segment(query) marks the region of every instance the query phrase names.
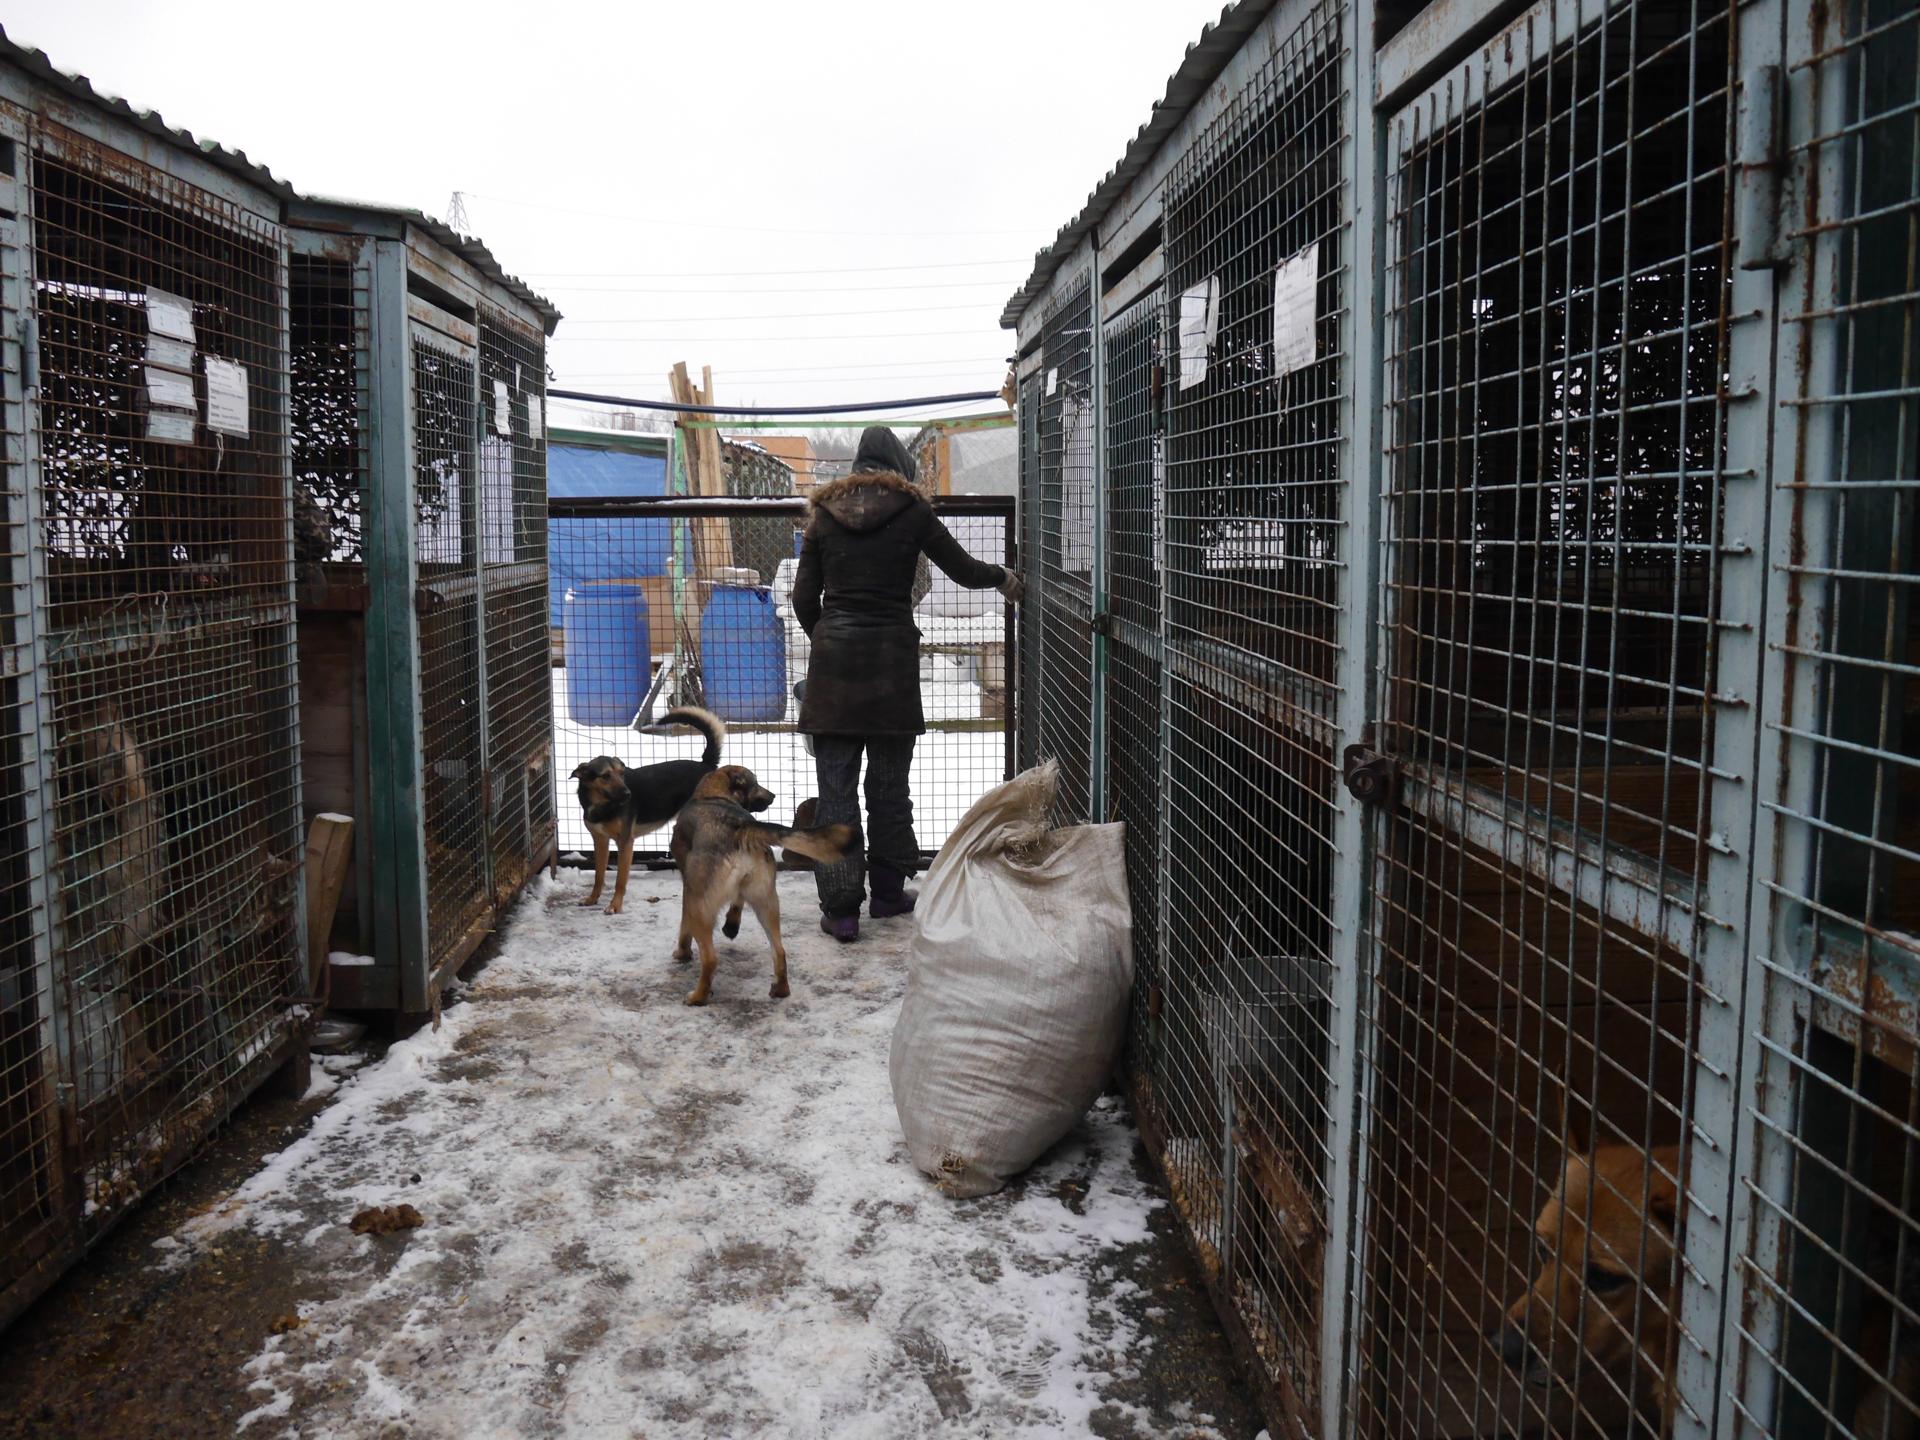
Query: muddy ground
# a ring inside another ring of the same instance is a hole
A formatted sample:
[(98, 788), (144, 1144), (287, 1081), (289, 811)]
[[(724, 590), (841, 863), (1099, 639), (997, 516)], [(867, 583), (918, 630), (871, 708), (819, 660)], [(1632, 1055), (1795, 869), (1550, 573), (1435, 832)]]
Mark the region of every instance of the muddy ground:
[[(168, 1183), (0, 1337), (0, 1437), (197, 1437), (227, 1433), (260, 1402), (241, 1368), (302, 1305), (331, 1298), (335, 1283), (308, 1246), (237, 1229), (177, 1267), (157, 1264), (168, 1237), (194, 1217), (215, 1209), (270, 1156), (296, 1139), (332, 1098), (299, 1102), (261, 1096), (244, 1105), (197, 1161)], [(1115, 1265), (1137, 1288), (1119, 1302), (1155, 1338), (1130, 1377), (1116, 1379), (1108, 1395), (1172, 1420), (1205, 1414), (1219, 1435), (1253, 1440), (1263, 1425), (1219, 1327), (1170, 1203), (1152, 1210), (1152, 1237)], [(1135, 1423), (1116, 1411), (1094, 1413), (1090, 1433), (1103, 1436), (1136, 1435)], [(1142, 1151), (1133, 1164), (1163, 1198), (1164, 1189)], [(1077, 1204), (1071, 1185), (1061, 1185), (1059, 1204)], [(282, 1423), (299, 1426), (298, 1408)]]

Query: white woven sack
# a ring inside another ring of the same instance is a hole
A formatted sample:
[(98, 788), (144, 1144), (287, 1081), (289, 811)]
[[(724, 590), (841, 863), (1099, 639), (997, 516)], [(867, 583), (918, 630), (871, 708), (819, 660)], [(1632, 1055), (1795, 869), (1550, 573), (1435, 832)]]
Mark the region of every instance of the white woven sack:
[(892, 1039), (890, 1071), (898, 1115), (913, 1159), (950, 1196), (991, 1194), (1036, 1160), (1080, 1119), (1107, 1082), (1124, 1037), (1133, 967), (1122, 823), (1048, 830), (1058, 773), (1051, 762), (992, 790), (972, 807), (936, 857), (919, 896), (906, 997)]

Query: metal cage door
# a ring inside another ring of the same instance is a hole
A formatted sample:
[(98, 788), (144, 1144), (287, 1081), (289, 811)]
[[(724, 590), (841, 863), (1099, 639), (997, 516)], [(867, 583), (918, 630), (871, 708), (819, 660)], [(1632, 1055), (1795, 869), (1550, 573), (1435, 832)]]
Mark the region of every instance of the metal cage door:
[(544, 341), (538, 331), (483, 308), (479, 333), (481, 400), (485, 415), (479, 454), (484, 610), (484, 669), (487, 760), (483, 797), (489, 834), (491, 901), (497, 909), (510, 903), (551, 849), (554, 840), (553, 689), (548, 623), (547, 486), (544, 416), (546, 366)]
[[(1367, 1298), (1355, 1360), (1355, 1413), (1363, 1433), (1415, 1436), (1612, 1431), (1702, 1433), (1713, 1420), (1723, 1311), (1743, 963), (1760, 585), (1752, 544), (1761, 529), (1771, 311), (1766, 278), (1737, 268), (1733, 219), (1749, 177), (1737, 163), (1739, 75), (1766, 55), (1777, 9), (1626, 1), (1577, 7), (1545, 1), (1405, 103), (1387, 120), (1380, 690), (1372, 744), (1350, 758), (1381, 814), (1373, 891), (1376, 1030), (1370, 1125)], [(1592, 1295), (1585, 1254), (1537, 1246), (1534, 1223), (1554, 1195), (1586, 1207), (1598, 1193), (1630, 1208), (1645, 1244), (1677, 1231), (1672, 1289), (1646, 1287), (1623, 1362), (1596, 1355), (1535, 1282), (1567, 1272)]]
[(1039, 757), (1059, 764), (1058, 817), (1067, 824), (1091, 819), (1093, 768), (1093, 613), (1095, 424), (1093, 313), (1089, 283), (1084, 279), (1048, 312), (1042, 331), (1043, 370), (1039, 378), (1036, 482), (1031, 523), (1035, 544), (1023, 560), (1032, 583), (1030, 596), (1032, 651), (1023, 661), (1037, 678), (1038, 702), (1021, 720), (1036, 729)]
[(479, 463), (481, 412), (474, 328), (447, 316), (441, 329), (416, 320), (409, 326), (416, 603), (418, 632), (419, 778), (426, 886), (426, 962), (429, 975), (468, 950), (491, 921), (491, 860), (486, 811), (487, 768), (482, 589), (483, 524)]

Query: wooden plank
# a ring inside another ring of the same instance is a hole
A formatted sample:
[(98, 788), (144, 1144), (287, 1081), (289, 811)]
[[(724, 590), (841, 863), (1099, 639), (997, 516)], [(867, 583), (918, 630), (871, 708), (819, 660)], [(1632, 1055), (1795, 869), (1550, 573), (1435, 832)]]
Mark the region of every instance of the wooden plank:
[(327, 977), (327, 962), (333, 921), (352, 856), (353, 819), (339, 814), (325, 813), (315, 816), (309, 831), (306, 855), (307, 935), (310, 976), (314, 994), (320, 994)]
[[(692, 494), (706, 498), (723, 497), (726, 492), (724, 462), (718, 433), (709, 426), (695, 426), (686, 422), (693, 418), (712, 419), (711, 415), (700, 417), (683, 417), (678, 426)], [(688, 577), (690, 582), (709, 579), (715, 569), (732, 565), (732, 526), (719, 517), (693, 519), (694, 574)], [(713, 393), (710, 367), (703, 369), (704, 386), (694, 387), (684, 362), (677, 362), (669, 376), (675, 402), (688, 405), (712, 406)], [(700, 592), (691, 597), (695, 609), (699, 609)]]

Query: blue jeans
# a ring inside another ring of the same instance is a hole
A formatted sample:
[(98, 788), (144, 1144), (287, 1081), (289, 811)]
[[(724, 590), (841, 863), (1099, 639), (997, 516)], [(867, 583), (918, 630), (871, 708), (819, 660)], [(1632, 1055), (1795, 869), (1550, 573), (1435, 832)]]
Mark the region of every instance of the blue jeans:
[(816, 880), (822, 911), (831, 916), (857, 915), (864, 901), (867, 860), (909, 877), (919, 869), (919, 846), (913, 830), (910, 785), (911, 760), (917, 736), (909, 735), (875, 737), (820, 735), (812, 737), (818, 784), (817, 824), (860, 824), (859, 782), (862, 754), (866, 759), (864, 853), (859, 849), (837, 864), (816, 867)]

